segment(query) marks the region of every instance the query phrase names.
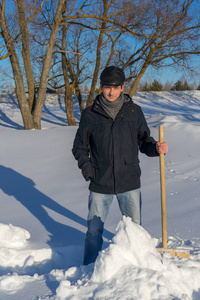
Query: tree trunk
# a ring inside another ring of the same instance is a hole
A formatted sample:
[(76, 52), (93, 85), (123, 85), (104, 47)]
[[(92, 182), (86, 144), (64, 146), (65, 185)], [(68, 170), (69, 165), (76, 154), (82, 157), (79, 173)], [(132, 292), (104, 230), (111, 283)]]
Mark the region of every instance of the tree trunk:
[(139, 74), (138, 74), (136, 78), (133, 82), (130, 88), (129, 93), (130, 97), (133, 97), (134, 93), (135, 93), (139, 83), (142, 77), (146, 71), (146, 70), (148, 66), (148, 65), (146, 62), (141, 69)]
[(20, 67), (18, 58), (15, 49), (14, 43), (9, 31), (7, 23), (5, 16), (5, 1), (2, 1), (2, 6), (0, 3), (0, 20), (1, 34), (3, 38), (7, 48), (13, 72), (15, 84), (16, 94), (22, 117), (25, 130), (26, 129), (30, 129), (34, 128), (34, 124), (27, 100), (24, 88), (23, 76)]
[(84, 105), (81, 93), (78, 85), (76, 83), (75, 90), (78, 100), (80, 111), (81, 115), (84, 108)]
[(69, 83), (69, 79), (67, 74), (64, 75), (65, 79), (65, 99), (64, 97), (65, 103), (66, 113), (69, 127), (70, 126), (75, 126), (76, 124), (75, 118), (74, 115), (73, 104), (73, 100), (71, 88)]
[[(67, 29), (65, 24), (63, 24), (62, 29), (62, 68), (64, 77), (65, 87), (65, 99), (64, 97), (65, 103), (66, 113), (68, 121), (68, 125), (71, 126), (76, 125), (76, 122), (74, 116), (73, 105), (73, 101), (72, 92), (69, 81), (69, 77), (67, 72), (66, 63), (66, 53), (65, 55), (66, 41)], [(63, 10), (62, 15), (64, 18), (65, 16), (65, 10)], [(65, 8), (66, 6), (66, 0), (65, 2)]]
[[(69, 126), (73, 126), (77, 124), (76, 123), (74, 116), (73, 103), (72, 91), (70, 86), (69, 79), (67, 72), (66, 64), (65, 53), (62, 52), (62, 68), (64, 77), (65, 87), (65, 98), (64, 96), (66, 112), (68, 123)], [(66, 44), (65, 39), (63, 35), (62, 42), (65, 46)]]
[(41, 129), (41, 124), (42, 110), (44, 105), (46, 93), (47, 86), (49, 77), (49, 73), (51, 66), (51, 61), (53, 53), (53, 49), (55, 44), (56, 37), (59, 30), (61, 14), (65, 0), (59, 0), (54, 20), (49, 41), (46, 47), (46, 52), (45, 56), (44, 63), (40, 80), (40, 83), (35, 108), (33, 111), (33, 117), (36, 130), (37, 129)]
[[(74, 76), (69, 60), (68, 60), (65, 55), (65, 61), (63, 61), (64, 67), (67, 67), (69, 74), (69, 76), (73, 83), (71, 84), (71, 88), (72, 90), (75, 89), (75, 92), (77, 96), (80, 110), (81, 114), (84, 108), (84, 106), (81, 94), (77, 81), (78, 74), (76, 74), (75, 79)], [(65, 43), (63, 40), (63, 50), (65, 49), (66, 41), (66, 36), (65, 39)], [(77, 73), (79, 72), (79, 66), (77, 69)], [(66, 29), (65, 30), (66, 32)], [(78, 51), (77, 52), (78, 54)]]
[(35, 86), (34, 79), (31, 62), (30, 56), (29, 45), (29, 36), (27, 24), (26, 20), (25, 15), (23, 4), (23, 0), (17, 0), (18, 10), (19, 18), (19, 22), (20, 30), (22, 38), (22, 54), (27, 81), (28, 87), (29, 101), (29, 105), (30, 111), (32, 111), (35, 93)]
[[(104, 31), (106, 27), (106, 23), (104, 20), (102, 23), (101, 30), (99, 36), (97, 47), (96, 56), (96, 61), (95, 68), (92, 81), (91, 88), (88, 97), (86, 105), (86, 107), (90, 106), (92, 103), (94, 98), (94, 94), (96, 89), (96, 87), (99, 71), (101, 60), (101, 49), (103, 41)], [(106, 1), (107, 0), (103, 1), (104, 5), (104, 12), (103, 14), (104, 18), (107, 14), (108, 6)]]
[(96, 90), (96, 86), (98, 78), (99, 71), (101, 60), (101, 48), (103, 40), (103, 30), (101, 30), (98, 41), (96, 55), (96, 61), (95, 68), (94, 72), (91, 86), (90, 90), (86, 104), (86, 107), (90, 106), (93, 102), (95, 90)]

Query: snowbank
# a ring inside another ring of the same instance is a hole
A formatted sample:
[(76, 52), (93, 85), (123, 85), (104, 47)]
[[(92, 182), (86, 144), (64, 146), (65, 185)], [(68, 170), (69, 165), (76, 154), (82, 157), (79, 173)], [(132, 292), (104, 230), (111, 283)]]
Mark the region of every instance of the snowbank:
[(14, 226), (10, 224), (9, 225), (1, 224), (0, 222), (0, 248), (4, 247), (11, 248), (17, 248), (25, 246), (28, 239), (30, 239), (30, 234), (27, 230)]
[(113, 243), (106, 249), (101, 252), (96, 261), (95, 264), (94, 272), (92, 276), (92, 281), (97, 282), (103, 282), (108, 280), (114, 275), (121, 269), (129, 265), (132, 265), (136, 267), (147, 268), (155, 270), (162, 268), (162, 266), (159, 253), (156, 251), (155, 244), (149, 234), (140, 226), (133, 223), (130, 218), (123, 218), (123, 221), (120, 222), (116, 230), (116, 234), (113, 239)]
[(66, 272), (61, 274), (54, 272), (55, 277), (60, 281), (60, 285), (57, 290), (57, 296), (62, 299), (143, 299), (147, 300), (154, 299), (181, 299), (189, 300), (200, 288), (200, 262), (195, 261), (182, 258), (172, 257), (168, 254), (163, 255), (158, 253), (155, 247), (155, 242), (143, 228), (137, 225), (132, 223), (131, 218), (124, 218), (120, 222), (117, 228), (116, 234), (113, 239), (111, 245), (100, 253), (94, 265), (94, 270), (92, 264), (88, 267), (72, 268)]

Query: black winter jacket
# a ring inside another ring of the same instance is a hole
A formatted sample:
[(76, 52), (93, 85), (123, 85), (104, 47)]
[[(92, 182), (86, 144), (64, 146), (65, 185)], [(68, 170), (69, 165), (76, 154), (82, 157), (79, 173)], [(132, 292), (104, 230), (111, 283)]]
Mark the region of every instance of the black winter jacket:
[(141, 109), (138, 105), (134, 104), (131, 98), (125, 94), (125, 101), (115, 120), (108, 116), (101, 106), (97, 97), (92, 105), (83, 111), (78, 129), (76, 134), (72, 151), (74, 156), (78, 161), (78, 165), (81, 170), (86, 180), (91, 180), (89, 188), (90, 190), (98, 193), (113, 194), (121, 193), (139, 188), (140, 186), (140, 177), (141, 173), (138, 156), (138, 148), (143, 153), (149, 156), (158, 156), (156, 149), (156, 141), (150, 136), (150, 132)]

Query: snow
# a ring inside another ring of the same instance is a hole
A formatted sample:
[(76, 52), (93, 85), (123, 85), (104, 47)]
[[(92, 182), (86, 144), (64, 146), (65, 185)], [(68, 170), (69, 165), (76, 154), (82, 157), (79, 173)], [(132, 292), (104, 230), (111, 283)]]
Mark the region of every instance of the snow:
[[(0, 134), (1, 138), (0, 155), (0, 197), (1, 201), (0, 220), (0, 300), (24, 300), (65, 299), (76, 300), (83, 299), (122, 300), (126, 299), (141, 300), (200, 300), (200, 183), (200, 159), (199, 155), (200, 143), (200, 91), (186, 91), (184, 92), (139, 92), (133, 97), (134, 101), (142, 107), (153, 136), (158, 140), (158, 125), (164, 125), (165, 140), (169, 143), (169, 152), (165, 157), (167, 212), (168, 248), (191, 250), (189, 259), (158, 252), (155, 247), (162, 247), (159, 159), (140, 155), (142, 174), (142, 227), (135, 224), (128, 218), (122, 218), (116, 200), (112, 204), (105, 225), (103, 250), (99, 254), (95, 263), (87, 266), (82, 265), (87, 213), (88, 183), (84, 181), (71, 152), (73, 141), (78, 126), (68, 128), (62, 95), (47, 95), (42, 120), (42, 130), (23, 131), (22, 120), (14, 94), (0, 94)], [(78, 124), (80, 116), (77, 105), (74, 101), (75, 115)]]

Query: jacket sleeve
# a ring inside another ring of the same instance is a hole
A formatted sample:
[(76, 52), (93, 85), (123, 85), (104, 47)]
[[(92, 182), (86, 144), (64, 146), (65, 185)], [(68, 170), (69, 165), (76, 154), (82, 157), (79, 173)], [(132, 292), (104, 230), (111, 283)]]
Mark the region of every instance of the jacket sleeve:
[(159, 155), (156, 150), (156, 142), (153, 137), (150, 136), (150, 130), (148, 126), (143, 113), (140, 107), (139, 108), (139, 118), (138, 137), (138, 143), (140, 151), (150, 157), (156, 156), (160, 156)]
[(78, 166), (82, 171), (82, 173), (87, 182), (89, 180), (93, 177), (94, 168), (93, 170), (90, 158), (90, 151), (89, 138), (90, 136), (89, 131), (89, 127), (87, 123), (87, 119), (85, 113), (83, 111), (77, 132), (74, 140), (72, 152), (75, 158), (78, 162)]

